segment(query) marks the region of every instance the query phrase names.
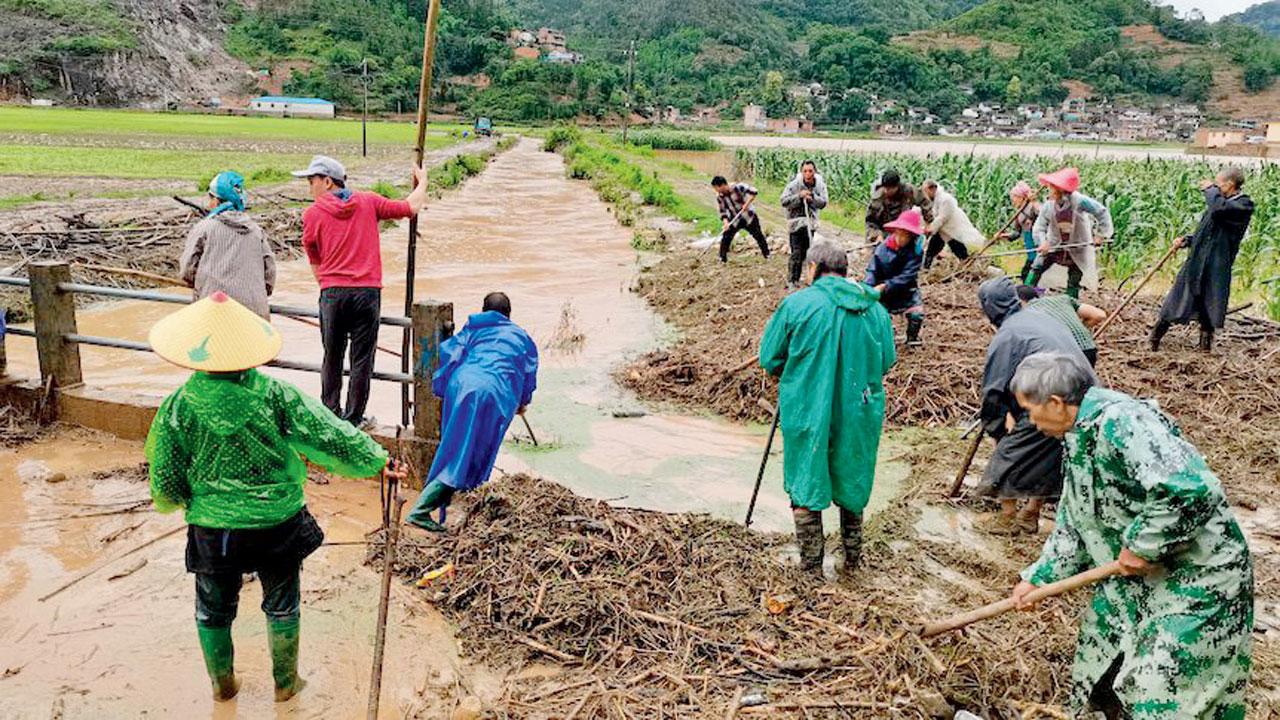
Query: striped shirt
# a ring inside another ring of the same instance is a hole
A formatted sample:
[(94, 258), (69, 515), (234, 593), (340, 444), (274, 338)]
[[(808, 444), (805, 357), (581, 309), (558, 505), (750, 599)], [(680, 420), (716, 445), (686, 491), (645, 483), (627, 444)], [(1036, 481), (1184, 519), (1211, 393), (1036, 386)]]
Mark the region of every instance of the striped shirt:
[(756, 187), (743, 183), (736, 183), (730, 186), (730, 193), (716, 194), (721, 218), (730, 221), (738, 220), (735, 224), (748, 225), (756, 216), (754, 209), (748, 209), (739, 219), (738, 214), (749, 197), (755, 197), (758, 193)]
[(1078, 313), (1079, 302), (1067, 295), (1052, 295), (1032, 300), (1028, 303), (1027, 308), (1040, 311), (1058, 321), (1068, 329), (1082, 351), (1086, 351), (1096, 349), (1096, 343), (1091, 331), (1086, 327), (1080, 319)]

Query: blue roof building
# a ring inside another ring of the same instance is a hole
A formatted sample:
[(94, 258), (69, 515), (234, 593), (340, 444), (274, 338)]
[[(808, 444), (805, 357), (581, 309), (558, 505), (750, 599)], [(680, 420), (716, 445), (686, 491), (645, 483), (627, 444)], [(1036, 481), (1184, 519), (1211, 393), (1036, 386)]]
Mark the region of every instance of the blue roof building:
[(279, 96), (263, 96), (250, 100), (248, 110), (253, 113), (276, 115), (284, 117), (296, 116), (333, 118), (335, 114), (335, 105), (330, 101), (318, 98)]

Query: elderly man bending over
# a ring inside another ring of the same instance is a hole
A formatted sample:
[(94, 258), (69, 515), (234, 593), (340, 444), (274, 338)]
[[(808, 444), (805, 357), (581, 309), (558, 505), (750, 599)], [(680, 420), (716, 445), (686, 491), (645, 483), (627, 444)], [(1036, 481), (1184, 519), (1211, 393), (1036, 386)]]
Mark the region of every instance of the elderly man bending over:
[(1244, 696), (1250, 670), (1253, 617), (1253, 575), (1247, 543), (1228, 506), (1221, 486), (1201, 455), (1154, 404), (1094, 385), (1094, 375), (1075, 355), (1048, 352), (1031, 355), (1021, 363), (1010, 386), (1040, 432), (1065, 440), (1064, 485), (1055, 528), (1036, 562), (1025, 570), (1011, 597), (1020, 605), (1031, 589), (1119, 559), (1125, 574), (1100, 582), (1084, 611), (1072, 676), (1071, 701), (1077, 713), (1088, 707), (1110, 718), (1244, 720)]
[(821, 575), (824, 555), (824, 540), (821, 511), (834, 503), (840, 507), (840, 521), (846, 574), (855, 568), (860, 557), (862, 514), (870, 496), (885, 408), (885, 396), (882, 379), (896, 360), (892, 327), (887, 311), (879, 304), (879, 293), (866, 285), (847, 281), (848, 264), (846, 251), (830, 242), (814, 243), (806, 257), (805, 275), (810, 287), (786, 297), (765, 328), (758, 357), (762, 368), (781, 379), (779, 390), (779, 423), (784, 439), (784, 488), (790, 497), (803, 570)]

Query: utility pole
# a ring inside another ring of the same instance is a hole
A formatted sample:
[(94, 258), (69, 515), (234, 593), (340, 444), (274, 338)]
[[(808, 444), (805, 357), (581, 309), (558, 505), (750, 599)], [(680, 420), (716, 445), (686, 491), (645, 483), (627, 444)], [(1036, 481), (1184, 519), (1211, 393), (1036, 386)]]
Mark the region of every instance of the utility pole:
[(368, 100), (368, 65), (367, 58), (363, 58), (362, 63), (363, 108), (362, 115), (362, 157), (367, 157), (367, 122)]
[(635, 44), (633, 39), (629, 45), (628, 55), (629, 55), (628, 67), (627, 90), (623, 121), (622, 140), (625, 147), (628, 138), (629, 122), (632, 109), (632, 100), (634, 89)]

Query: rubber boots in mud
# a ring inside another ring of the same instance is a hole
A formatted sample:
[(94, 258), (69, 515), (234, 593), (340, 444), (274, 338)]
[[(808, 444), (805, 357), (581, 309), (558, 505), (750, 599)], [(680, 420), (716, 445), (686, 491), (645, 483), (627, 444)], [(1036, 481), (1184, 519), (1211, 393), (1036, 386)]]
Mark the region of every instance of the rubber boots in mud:
[(914, 347), (918, 347), (923, 344), (919, 337), (923, 325), (924, 319), (922, 315), (913, 314), (908, 316), (907, 322), (906, 339), (908, 346)]
[(295, 616), (288, 619), (276, 619), (268, 618), (267, 624), (275, 687), (275, 702), (286, 702), (301, 691), (306, 683), (297, 673), (300, 638), (300, 618)]
[(234, 674), (234, 651), (230, 627), (221, 628), (209, 627), (197, 623), (198, 636), (205, 662), (211, 681), (214, 700), (220, 702), (227, 701), (235, 697), (240, 687), (240, 683)]
[(825, 545), (821, 513), (804, 508), (797, 507), (792, 509), (796, 530), (796, 537), (800, 558), (800, 569), (804, 572), (822, 576)]
[(408, 523), (431, 532), (444, 532), (445, 527), (430, 516), (432, 512), (449, 504), (454, 493), (454, 489), (433, 479), (423, 490), (415, 504), (405, 519)]
[(852, 512), (840, 507), (839, 511), (842, 547), (844, 558), (844, 563), (842, 574), (846, 577), (851, 576), (856, 570), (860, 563), (862, 544), (862, 528), (863, 514)]

